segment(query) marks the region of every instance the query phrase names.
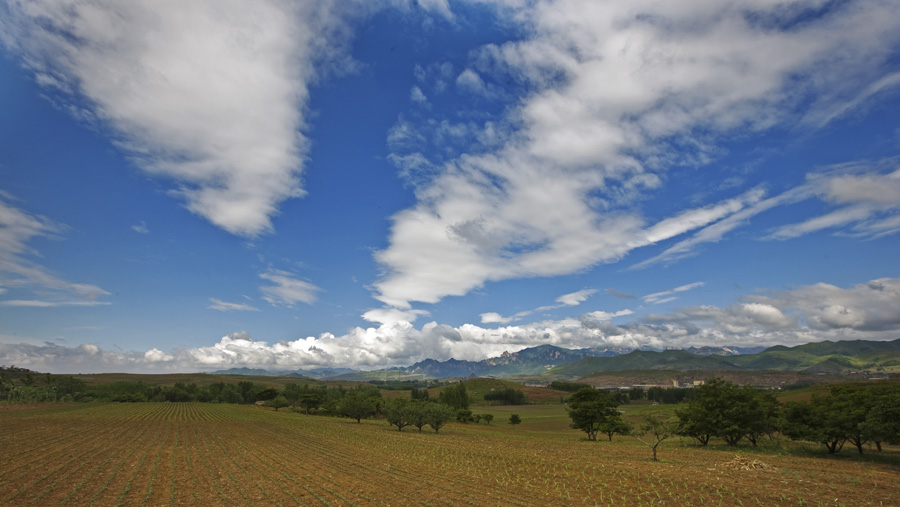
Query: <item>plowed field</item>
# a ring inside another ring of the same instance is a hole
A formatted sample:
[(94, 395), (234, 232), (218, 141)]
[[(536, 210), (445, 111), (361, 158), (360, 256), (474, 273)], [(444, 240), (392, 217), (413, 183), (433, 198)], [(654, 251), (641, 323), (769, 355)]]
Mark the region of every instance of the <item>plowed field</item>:
[(893, 465), (856, 461), (849, 454), (836, 458), (745, 453), (740, 460), (732, 453), (696, 448), (685, 443), (667, 442), (660, 447), (661, 462), (650, 462), (648, 449), (635, 440), (619, 437), (612, 442), (584, 442), (576, 431), (537, 431), (496, 423), (492, 426), (450, 424), (439, 433), (394, 430), (381, 421), (352, 422), (345, 419), (308, 416), (258, 407), (204, 404), (143, 403), (98, 405), (41, 405), (12, 409), (0, 406), (0, 502), (4, 505), (438, 505), (826, 505), (900, 505), (900, 470)]

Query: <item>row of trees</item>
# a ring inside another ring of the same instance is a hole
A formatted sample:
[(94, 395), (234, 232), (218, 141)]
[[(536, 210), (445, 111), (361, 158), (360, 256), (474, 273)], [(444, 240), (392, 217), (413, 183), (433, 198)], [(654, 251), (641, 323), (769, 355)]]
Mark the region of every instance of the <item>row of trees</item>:
[(793, 439), (822, 443), (830, 453), (838, 452), (848, 441), (862, 454), (865, 444), (872, 443), (880, 452), (883, 443), (900, 444), (900, 386), (880, 384), (835, 385), (827, 396), (814, 396), (810, 402), (791, 402), (781, 405), (772, 393), (718, 379), (712, 379), (696, 389), (690, 399), (675, 410), (676, 418), (667, 420), (650, 417), (638, 427), (631, 427), (622, 417), (616, 397), (604, 391), (583, 387), (568, 399), (568, 411), (573, 427), (586, 432), (588, 440), (596, 440), (598, 434), (606, 434), (610, 441), (615, 434), (634, 436), (652, 448), (656, 460), (656, 449), (661, 442), (673, 435), (689, 436), (705, 447), (714, 438), (720, 438), (730, 447), (745, 439), (755, 446), (765, 435), (773, 439), (777, 433)]
[(772, 393), (734, 384), (720, 379), (714, 379), (697, 388), (697, 394), (682, 407), (675, 411), (678, 419), (675, 433), (695, 438), (701, 445), (707, 445), (712, 437), (720, 438), (727, 444), (733, 446), (745, 438), (755, 447), (760, 438), (778, 433), (795, 440), (809, 441), (823, 444), (830, 453), (838, 452), (847, 441), (855, 446), (859, 453), (863, 453), (864, 445), (872, 442), (880, 452), (883, 442), (900, 444), (900, 387), (881, 384), (853, 384), (832, 387), (828, 396), (814, 396), (810, 402), (789, 402), (781, 406)]
[(760, 436), (774, 434), (778, 425), (778, 402), (770, 392), (760, 391), (750, 386), (742, 386), (720, 379), (713, 379), (694, 389), (696, 393), (685, 405), (675, 411), (679, 421), (675, 431), (681, 435), (693, 437), (702, 445), (707, 445), (712, 437), (722, 438), (727, 445), (734, 446), (742, 439), (746, 439), (756, 446)]
[(822, 443), (830, 453), (837, 453), (848, 441), (857, 448), (859, 453), (863, 453), (863, 446), (868, 443), (874, 443), (878, 451), (882, 451), (882, 443), (900, 444), (900, 388), (891, 386), (842, 385), (833, 387), (829, 396), (815, 397), (808, 403), (788, 402), (783, 409), (782, 432), (791, 438)]

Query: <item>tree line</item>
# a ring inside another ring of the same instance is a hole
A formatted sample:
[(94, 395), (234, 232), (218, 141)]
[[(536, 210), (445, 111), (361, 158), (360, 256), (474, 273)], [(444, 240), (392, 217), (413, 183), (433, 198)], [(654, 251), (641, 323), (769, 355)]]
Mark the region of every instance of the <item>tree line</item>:
[(852, 384), (833, 386), (827, 396), (813, 396), (810, 402), (794, 401), (780, 404), (771, 391), (763, 391), (716, 378), (694, 389), (694, 393), (675, 412), (675, 418), (669, 421), (653, 418), (637, 429), (623, 420), (616, 397), (609, 393), (591, 388), (582, 388), (568, 399), (568, 411), (573, 427), (586, 432), (588, 440), (596, 440), (597, 434), (606, 434), (611, 441), (614, 434), (639, 436), (649, 432), (655, 434), (654, 457), (658, 443), (674, 434), (694, 438), (703, 447), (715, 438), (720, 439), (729, 447), (745, 440), (755, 447), (761, 438), (774, 438), (780, 434), (792, 439), (823, 444), (829, 453), (838, 452), (848, 441), (862, 454), (866, 444), (871, 443), (881, 452), (883, 443), (900, 444), (900, 384)]

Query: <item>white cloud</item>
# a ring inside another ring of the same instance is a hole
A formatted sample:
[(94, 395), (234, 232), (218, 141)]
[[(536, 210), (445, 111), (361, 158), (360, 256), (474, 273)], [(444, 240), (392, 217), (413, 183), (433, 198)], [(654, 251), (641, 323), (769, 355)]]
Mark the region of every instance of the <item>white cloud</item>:
[(751, 205), (701, 229), (688, 238), (680, 241), (656, 256), (631, 266), (630, 269), (640, 269), (658, 263), (669, 263), (694, 254), (698, 246), (705, 243), (718, 242), (728, 233), (736, 228), (746, 224), (753, 217), (772, 208), (797, 202), (806, 199), (813, 195), (811, 188), (807, 185), (802, 185), (773, 197), (753, 202)]
[(596, 311), (585, 314), (582, 318), (587, 319), (598, 321), (608, 321), (614, 318), (622, 316), (632, 315), (633, 311), (629, 309), (626, 309), (611, 313), (603, 311)]
[(423, 91), (417, 86), (413, 86), (410, 92), (410, 100), (415, 103), (425, 105), (429, 102)]
[(42, 371), (60, 372), (125, 371), (202, 371), (239, 366), (279, 369), (291, 369), (319, 366), (342, 366), (368, 369), (399, 365), (406, 366), (427, 358), (478, 360), (537, 345), (550, 344), (568, 348), (603, 347), (660, 348), (711, 345), (791, 345), (824, 340), (894, 340), (900, 330), (900, 278), (883, 278), (845, 288), (823, 283), (743, 297), (729, 306), (689, 306), (664, 314), (651, 314), (621, 325), (612, 324), (611, 319), (634, 314), (630, 310), (589, 312), (579, 317), (537, 322), (526, 325), (509, 325), (493, 329), (467, 324), (455, 327), (429, 322), (419, 328), (400, 320), (366, 328), (357, 327), (340, 336), (329, 334), (271, 343), (254, 339), (246, 332), (232, 333), (211, 346), (180, 349), (167, 353), (153, 347), (146, 352), (108, 352), (92, 344), (70, 347), (49, 343), (42, 345), (0, 343), (0, 364), (13, 364)]
[(281, 270), (271, 269), (268, 271), (260, 274), (259, 277), (272, 283), (274, 285), (265, 285), (260, 287), (264, 300), (275, 306), (280, 306), (293, 307), (297, 302), (301, 302), (311, 304), (315, 302), (317, 298), (316, 294), (322, 289), (308, 282), (296, 278), (292, 273)]
[(896, 167), (900, 162), (892, 158), (873, 163), (862, 163), (850, 164), (846, 167), (838, 166), (835, 170), (809, 176), (811, 181), (808, 185), (824, 202), (841, 207), (799, 223), (785, 225), (776, 229), (768, 238), (784, 240), (827, 229), (834, 229), (853, 224), (848, 234), (863, 237), (877, 237), (900, 232), (900, 221), (897, 216), (900, 211), (900, 169), (887, 174), (876, 172), (880, 167), (886, 165)]
[(598, 291), (595, 289), (585, 289), (564, 295), (557, 298), (555, 302), (568, 306), (578, 306)]
[(337, 13), (340, 5), (329, 1), (279, 2), (273, 1), (243, 2), (239, 0), (182, 2), (167, 0), (70, 2), (43, 0), (11, 2), (0, 25), (4, 41), (34, 73), (37, 81), (68, 105), (77, 117), (97, 120), (113, 128), (120, 146), (148, 173), (173, 179), (188, 209), (233, 234), (254, 236), (271, 230), (271, 219), (284, 199), (304, 195), (299, 178), (308, 141), (298, 132), (306, 126), (303, 109), (308, 100), (310, 84), (320, 75), (323, 62), (336, 61), (342, 54), (348, 33)]
[(259, 311), (261, 310), (249, 304), (241, 303), (235, 303), (227, 302), (214, 298), (209, 298), (211, 305), (207, 306), (207, 308), (219, 311)]
[(438, 165), (432, 164), (426, 178), (416, 179), (418, 203), (394, 215), (387, 248), (374, 254), (385, 273), (374, 285), (379, 301), (404, 309), (415, 301), (434, 303), (447, 296), (464, 294), (495, 280), (568, 274), (602, 263), (617, 261), (633, 250), (695, 231), (699, 231), (651, 262), (678, 260), (703, 243), (716, 241), (757, 214), (800, 197), (787, 193), (766, 199), (761, 188), (719, 202), (675, 211), (650, 224), (635, 207), (647, 192), (659, 188), (666, 179), (659, 176), (672, 164), (704, 165), (716, 157), (719, 141), (735, 131), (751, 134), (775, 126), (805, 125), (803, 116), (850, 103), (885, 76), (886, 48), (900, 43), (900, 9), (876, 0), (847, 5), (819, 5), (800, 15), (798, 5), (695, 1), (674, 3), (651, 0), (612, 3), (589, 0), (538, 1), (525, 3), (503, 2), (501, 13), (522, 26), (525, 38), (475, 51), (462, 84), (505, 82), (512, 79), (529, 87), (504, 120), (508, 126), (488, 152), (481, 146)]
[(650, 294), (642, 297), (643, 300), (648, 303), (660, 303), (673, 300), (675, 298), (666, 298), (667, 296), (671, 296), (678, 293), (683, 292), (704, 286), (706, 282), (695, 282), (693, 283), (684, 285), (668, 290)]
[(0, 190), (0, 290), (0, 294), (10, 294), (10, 290), (19, 290), (28, 294), (28, 299), (13, 299), (0, 302), (7, 306), (32, 307), (85, 306), (107, 304), (101, 298), (110, 294), (96, 285), (70, 282), (59, 277), (43, 266), (33, 261), (32, 257), (39, 257), (39, 253), (28, 245), (32, 240), (39, 237), (54, 238), (65, 231), (66, 227), (45, 217), (31, 214), (11, 204), (12, 197)]
[(71, 306), (91, 306), (106, 305), (110, 304), (109, 302), (86, 300), (82, 301), (56, 301), (34, 300), (5, 300), (0, 301), (0, 305), (5, 306), (22, 307), (45, 308)]
[(430, 312), (423, 310), (401, 310), (393, 308), (381, 308), (367, 311), (362, 316), (366, 321), (390, 325), (402, 322), (413, 322), (421, 316), (427, 316)]
[(481, 95), (486, 95), (486, 90), (485, 83), (477, 73), (471, 69), (466, 68), (456, 79), (456, 84), (460, 89), (472, 94)]
[(131, 229), (136, 232), (142, 234), (149, 234), (149, 230), (145, 222), (141, 221), (140, 223), (132, 226)]
[(487, 312), (479, 315), (482, 324), (501, 323), (509, 323), (514, 319), (511, 317), (504, 317), (500, 314), (495, 312)]

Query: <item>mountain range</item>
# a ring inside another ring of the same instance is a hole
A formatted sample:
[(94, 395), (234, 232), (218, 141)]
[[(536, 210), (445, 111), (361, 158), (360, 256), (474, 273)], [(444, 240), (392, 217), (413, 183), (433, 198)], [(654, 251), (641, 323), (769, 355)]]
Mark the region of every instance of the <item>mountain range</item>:
[(890, 341), (824, 341), (789, 347), (780, 345), (771, 347), (692, 347), (687, 349), (641, 350), (605, 347), (601, 348), (568, 349), (551, 345), (542, 345), (478, 361), (450, 359), (445, 361), (427, 359), (406, 367), (364, 372), (343, 368), (321, 368), (291, 371), (272, 371), (260, 369), (236, 368), (211, 372), (221, 374), (292, 376), (318, 379), (351, 380), (364, 380), (402, 378), (440, 378), (478, 376), (510, 377), (539, 375), (561, 378), (577, 378), (595, 373), (634, 370), (669, 370), (746, 371), (769, 370), (814, 373), (843, 373), (853, 371), (900, 372), (900, 339)]

